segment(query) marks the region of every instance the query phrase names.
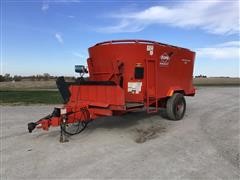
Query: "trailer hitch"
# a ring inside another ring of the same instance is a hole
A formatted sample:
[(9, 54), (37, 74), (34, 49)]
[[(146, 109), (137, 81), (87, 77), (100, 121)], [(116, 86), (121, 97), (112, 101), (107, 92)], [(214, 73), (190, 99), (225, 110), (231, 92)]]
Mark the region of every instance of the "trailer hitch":
[(33, 122), (29, 123), (28, 124), (28, 129), (29, 133), (33, 133), (32, 132), (36, 127), (38, 124)]
[(32, 122), (28, 123), (28, 129), (29, 133), (33, 133), (31, 132), (44, 120), (49, 120), (53, 117), (60, 117), (60, 109), (58, 108), (54, 108), (53, 112), (50, 114), (42, 118), (35, 122)]
[[(73, 111), (68, 112), (67, 113), (66, 108), (54, 108), (54, 110), (52, 113), (37, 121), (28, 123), (28, 130), (30, 134), (37, 126), (37, 128), (41, 128), (44, 130), (48, 130), (50, 126), (60, 126), (60, 142), (68, 142), (67, 137), (68, 136), (70, 136), (78, 134), (85, 130), (88, 124), (91, 120), (91, 116), (89, 110), (85, 107), (81, 107), (78, 111), (72, 112)], [(75, 121), (75, 118), (76, 114), (80, 114), (79, 119)], [(61, 113), (61, 109), (65, 109), (64, 113)]]

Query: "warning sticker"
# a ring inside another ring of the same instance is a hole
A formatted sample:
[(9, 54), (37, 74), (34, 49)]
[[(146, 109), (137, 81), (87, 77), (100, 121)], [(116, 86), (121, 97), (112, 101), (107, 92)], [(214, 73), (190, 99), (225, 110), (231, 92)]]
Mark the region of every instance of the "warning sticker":
[(151, 55), (152, 57), (153, 53), (154, 47), (153, 45), (147, 45), (147, 51), (149, 51), (149, 55)]
[(147, 51), (153, 51), (154, 48), (153, 45), (147, 45)]
[(141, 92), (142, 82), (128, 82), (128, 92), (134, 94), (139, 94)]

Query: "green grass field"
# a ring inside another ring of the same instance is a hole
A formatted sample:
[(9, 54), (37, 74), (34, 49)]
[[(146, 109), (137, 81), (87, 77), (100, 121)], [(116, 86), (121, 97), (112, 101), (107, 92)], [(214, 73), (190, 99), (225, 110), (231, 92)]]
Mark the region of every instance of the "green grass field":
[(62, 104), (62, 100), (61, 96), (58, 91), (48, 91), (40, 90), (37, 90), (33, 91), (0, 91), (0, 104), (25, 104), (23, 105), (30, 104)]

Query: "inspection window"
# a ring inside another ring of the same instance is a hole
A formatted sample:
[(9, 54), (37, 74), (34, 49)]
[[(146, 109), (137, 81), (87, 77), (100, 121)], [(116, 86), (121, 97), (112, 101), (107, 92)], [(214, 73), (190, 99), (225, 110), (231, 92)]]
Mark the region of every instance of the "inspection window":
[(144, 68), (142, 67), (135, 67), (135, 79), (143, 79), (144, 77)]

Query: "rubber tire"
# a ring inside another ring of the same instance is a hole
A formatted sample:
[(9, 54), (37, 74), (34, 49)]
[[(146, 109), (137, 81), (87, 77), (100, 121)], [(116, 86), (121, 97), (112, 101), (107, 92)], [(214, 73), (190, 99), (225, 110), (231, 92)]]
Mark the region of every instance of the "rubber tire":
[[(186, 102), (183, 94), (179, 93), (174, 93), (174, 95), (170, 97), (167, 101), (167, 105), (166, 109), (168, 118), (171, 120), (176, 120), (174, 121), (180, 120), (182, 119), (185, 113), (186, 109)], [(179, 104), (182, 103), (183, 107), (183, 108), (182, 112), (178, 113), (177, 110), (177, 105)]]

